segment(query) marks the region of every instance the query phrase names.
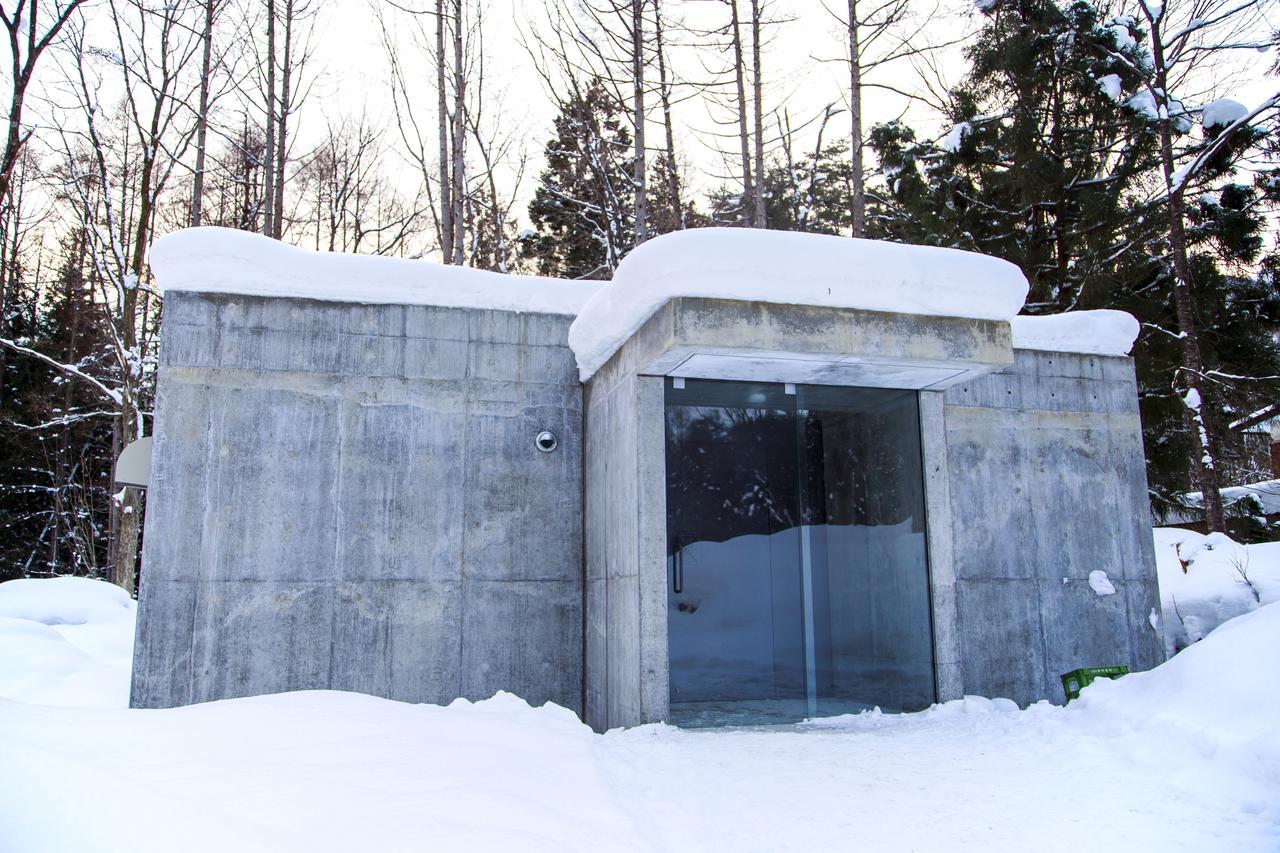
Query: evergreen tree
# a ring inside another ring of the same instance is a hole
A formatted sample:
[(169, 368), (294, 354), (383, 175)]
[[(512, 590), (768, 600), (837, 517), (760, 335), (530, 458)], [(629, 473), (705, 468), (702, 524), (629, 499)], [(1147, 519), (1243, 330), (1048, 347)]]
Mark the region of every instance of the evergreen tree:
[(521, 237), (521, 254), (542, 275), (579, 279), (607, 279), (634, 243), (634, 192), (631, 138), (625, 110), (598, 79), (584, 91), (563, 101), (554, 125), (555, 134), (546, 147), (547, 164), (528, 211), (534, 229)]
[[(34, 359), (20, 359), (13, 366), (21, 371), (20, 384), (0, 415), (0, 445), (14, 455), (12, 465), (0, 463), (5, 478), (0, 487), (0, 513), (6, 521), (0, 540), (0, 577), (39, 574), (97, 574), (106, 566), (108, 549), (109, 479), (112, 466), (112, 429), (110, 417), (101, 412), (100, 399), (77, 380)], [(100, 306), (96, 303), (86, 255), (85, 235), (77, 230), (60, 242), (62, 261), (55, 278), (46, 284), (44, 299), (31, 304), (28, 344), (58, 361), (92, 373), (102, 373), (111, 362)]]
[[(886, 191), (872, 199), (870, 229), (902, 241), (951, 246), (983, 252), (1018, 263), (1032, 284), (1026, 311), (1033, 313), (1108, 307), (1130, 311), (1144, 326), (1134, 350), (1154, 507), (1167, 507), (1176, 495), (1193, 488), (1194, 437), (1179, 377), (1182, 364), (1162, 195), (1150, 191), (1158, 185), (1158, 147), (1137, 70), (1147, 62), (1133, 21), (1106, 20), (1087, 1), (1061, 6), (1049, 0), (1010, 0), (997, 5), (968, 54), (972, 70), (953, 94), (955, 124), (938, 144), (921, 143), (907, 126), (893, 122), (872, 129), (872, 144), (879, 157)], [(1249, 188), (1231, 183), (1231, 159), (1225, 156), (1202, 180), (1225, 185), (1197, 199), (1188, 233), (1196, 275), (1195, 309), (1202, 327), (1205, 367), (1219, 374), (1214, 381), (1230, 411), (1247, 412), (1274, 400), (1275, 386), (1265, 381), (1235, 382), (1231, 376), (1280, 374), (1280, 356), (1274, 338), (1280, 318), (1273, 282), (1247, 271), (1260, 261), (1264, 184)], [(1184, 134), (1193, 129), (1191, 112), (1171, 98), (1176, 114), (1171, 119)]]
[[(851, 225), (852, 193), (852, 164), (849, 158), (847, 142), (841, 142), (825, 146), (815, 154), (792, 160), (774, 158), (766, 166), (762, 186), (765, 202), (765, 217), (768, 229), (794, 231), (835, 235), (848, 232)], [(748, 225), (751, 220), (743, 217), (741, 200), (737, 193), (726, 188), (711, 196), (711, 221), (724, 225)]]
[(823, 148), (813, 156), (790, 162), (776, 162), (765, 173), (766, 213), (770, 227), (783, 230), (837, 235), (848, 232), (852, 224), (853, 168), (846, 142), (840, 142)]
[(683, 197), (683, 184), (678, 167), (664, 151), (653, 157), (648, 183), (649, 217), (649, 233), (653, 236), (696, 227), (704, 227), (709, 224), (708, 218), (697, 210), (692, 202)]
[(1136, 48), (1118, 36), (1089, 2), (1075, 2), (1063, 8), (1050, 0), (1025, 0), (1000, 6), (967, 52), (971, 71), (952, 93), (955, 125), (936, 146), (918, 144), (911, 130), (898, 123), (874, 127), (871, 138), (888, 185), (888, 198), (877, 206), (875, 226), (891, 237), (909, 242), (951, 245), (1004, 258), (1022, 267), (1031, 284), (1028, 311), (1047, 313), (1106, 302), (1108, 294), (1090, 292), (1083, 285), (1114, 287), (1126, 260), (1124, 246), (1142, 237), (1128, 204), (1131, 189), (1155, 166), (1153, 134), (1145, 121), (1113, 98), (1128, 71), (1127, 62), (1137, 61)]

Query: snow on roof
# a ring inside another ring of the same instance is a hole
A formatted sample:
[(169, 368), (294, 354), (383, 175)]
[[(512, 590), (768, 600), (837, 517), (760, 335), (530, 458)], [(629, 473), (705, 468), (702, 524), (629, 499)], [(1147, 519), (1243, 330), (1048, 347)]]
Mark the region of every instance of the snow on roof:
[(1137, 320), (1126, 312), (1104, 309), (1040, 316), (1016, 316), (1011, 321), (1014, 348), (1116, 356), (1124, 356), (1130, 352), (1140, 330)]
[(1013, 320), (1014, 347), (1112, 355), (1127, 354), (1137, 334), (1137, 322), (1121, 311), (1090, 311), (1043, 317), (1015, 317), (1027, 294), (1027, 281), (1015, 264), (967, 251), (811, 234), (738, 228), (695, 229), (656, 237), (629, 253), (608, 283), (509, 275), (418, 260), (308, 251), (246, 231), (207, 227), (177, 231), (159, 238), (151, 247), (150, 262), (161, 289), (300, 298), (372, 304), (415, 304), (577, 315), (568, 335), (584, 382), (668, 300), (682, 295), (1002, 321)]
[(569, 340), (584, 382), (668, 300), (678, 297), (706, 297), (1005, 321), (1014, 317), (1024, 302), (1029, 285), (1020, 269), (1007, 261), (965, 251), (814, 234), (739, 228), (704, 228), (663, 235), (641, 245), (624, 258), (611, 281), (589, 299), (570, 328)]
[[(1223, 487), (1220, 491), (1224, 506), (1233, 506), (1245, 499), (1254, 499), (1265, 515), (1280, 513), (1280, 480), (1273, 479), (1239, 486)], [(1202, 508), (1202, 492), (1184, 493), (1181, 497), (1183, 503), (1192, 508)]]
[(202, 227), (174, 232), (157, 239), (151, 246), (149, 260), (161, 290), (173, 290), (300, 298), (373, 304), (414, 304), (573, 315), (600, 287), (599, 283), (513, 275), (400, 258), (308, 251), (253, 233), (224, 228)]

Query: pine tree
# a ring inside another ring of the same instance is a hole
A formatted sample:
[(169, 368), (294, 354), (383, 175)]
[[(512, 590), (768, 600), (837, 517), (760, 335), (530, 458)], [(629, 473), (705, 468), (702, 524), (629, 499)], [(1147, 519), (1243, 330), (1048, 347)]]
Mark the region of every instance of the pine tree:
[[(880, 125), (871, 132), (886, 190), (872, 200), (870, 228), (894, 239), (980, 251), (1018, 263), (1031, 283), (1029, 314), (1108, 307), (1130, 311), (1144, 326), (1134, 350), (1153, 504), (1159, 510), (1196, 485), (1193, 476), (1196, 443), (1180, 376), (1183, 367), (1163, 196), (1148, 191), (1159, 183), (1158, 146), (1137, 70), (1145, 61), (1134, 21), (1106, 20), (1086, 1), (1060, 6), (1048, 0), (998, 3), (968, 55), (973, 67), (953, 94), (955, 124), (938, 144), (919, 143), (913, 130), (899, 122)], [(1230, 375), (1280, 375), (1274, 333), (1279, 329), (1276, 294), (1266, 277), (1249, 273), (1261, 255), (1260, 183), (1251, 189), (1232, 184), (1230, 164), (1226, 158), (1204, 178), (1224, 185), (1195, 201), (1187, 236), (1196, 277), (1195, 311), (1203, 339), (1204, 363), (1230, 412), (1249, 412), (1274, 399), (1275, 383), (1232, 381)], [(1192, 114), (1175, 99), (1173, 121), (1184, 135), (1193, 128)]]
[[(22, 370), (22, 391), (8, 400), (0, 422), (3, 447), (15, 454), (13, 466), (4, 465), (5, 481), (0, 487), (0, 512), (5, 518), (5, 528), (0, 533), (0, 575), (65, 574), (97, 575), (108, 563), (109, 478), (112, 465), (112, 420), (101, 412), (100, 400), (80, 382), (31, 358), (14, 362)], [(76, 231), (61, 240), (61, 264), (54, 279), (46, 283), (44, 299), (34, 304), (27, 324), (29, 345), (59, 361), (96, 374), (109, 369), (110, 360), (100, 307), (95, 302), (83, 232)]]
[[(766, 219), (770, 229), (835, 235), (849, 232), (852, 222), (853, 170), (846, 142), (823, 146), (816, 154), (802, 156), (794, 159), (775, 159), (767, 163), (761, 185), (765, 202)], [(711, 195), (711, 221), (727, 224), (740, 224), (741, 201), (736, 191), (725, 188)]]
[(625, 110), (600, 81), (595, 81), (584, 91), (563, 101), (554, 124), (555, 135), (546, 146), (547, 164), (528, 211), (534, 230), (521, 237), (521, 256), (532, 263), (539, 274), (574, 279), (607, 279), (634, 243), (634, 193), (631, 139)]
[(1062, 8), (1050, 0), (1026, 0), (1002, 5), (967, 52), (971, 71), (952, 93), (955, 124), (937, 146), (917, 144), (913, 132), (899, 123), (875, 127), (871, 137), (890, 191), (875, 212), (876, 226), (894, 238), (917, 243), (942, 243), (1002, 257), (1021, 266), (1031, 283), (1028, 311), (1047, 314), (1107, 299), (1084, 288), (1084, 283), (1115, 278), (1125, 244), (1137, 238), (1127, 200), (1130, 190), (1154, 167), (1153, 135), (1147, 123), (1110, 96), (1124, 79), (1135, 48), (1123, 42), (1089, 2), (1076, 2)]

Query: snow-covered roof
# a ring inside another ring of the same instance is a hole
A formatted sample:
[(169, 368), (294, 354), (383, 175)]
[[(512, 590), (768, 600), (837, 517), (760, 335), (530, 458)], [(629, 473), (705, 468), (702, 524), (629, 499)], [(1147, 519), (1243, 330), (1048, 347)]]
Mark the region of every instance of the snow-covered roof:
[(1103, 309), (1041, 316), (1018, 316), (1011, 320), (1013, 348), (1114, 356), (1123, 356), (1129, 353), (1140, 331), (1138, 321), (1127, 312)]
[(1135, 319), (1120, 311), (1092, 311), (1042, 317), (1017, 317), (1029, 287), (1019, 267), (1003, 260), (960, 250), (822, 235), (752, 229), (705, 228), (664, 235), (642, 244), (623, 260), (610, 283), (590, 282), (504, 274), (417, 260), (303, 250), (250, 232), (208, 227), (178, 231), (159, 238), (151, 247), (150, 262), (160, 289), (300, 298), (375, 304), (415, 304), (576, 315), (568, 336), (584, 382), (670, 298), (707, 297), (1012, 322), (1014, 347), (1124, 356), (1139, 332)]
[(291, 297), (373, 304), (415, 304), (574, 315), (600, 287), (600, 283), (503, 274), (412, 259), (307, 251), (254, 233), (222, 228), (204, 227), (173, 232), (158, 239), (151, 245), (149, 261), (161, 289), (266, 296)]
[(706, 297), (1005, 321), (1014, 317), (1023, 305), (1029, 285), (1019, 267), (1003, 260), (965, 251), (823, 235), (752, 229), (704, 228), (663, 235), (641, 245), (623, 259), (610, 283), (590, 298), (570, 328), (569, 338), (584, 382), (668, 300), (678, 297)]
[[(1273, 479), (1239, 486), (1224, 487), (1220, 491), (1224, 506), (1230, 507), (1248, 498), (1256, 500), (1263, 513), (1268, 515), (1280, 513), (1280, 480)], [(1188, 492), (1181, 496), (1183, 503), (1190, 507), (1197, 508), (1203, 507), (1202, 492)], [(1197, 516), (1194, 520), (1199, 520)]]

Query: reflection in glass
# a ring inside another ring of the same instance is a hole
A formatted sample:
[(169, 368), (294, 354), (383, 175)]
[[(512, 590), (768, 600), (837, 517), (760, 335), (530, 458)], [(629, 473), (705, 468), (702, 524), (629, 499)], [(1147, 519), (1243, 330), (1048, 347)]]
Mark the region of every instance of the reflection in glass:
[(891, 711), (925, 708), (935, 697), (917, 395), (912, 391), (800, 385), (790, 394), (780, 385), (688, 380), (680, 390), (668, 383), (666, 417), (670, 687), (672, 721), (687, 725), (785, 722), (812, 716), (853, 712), (876, 706)]

